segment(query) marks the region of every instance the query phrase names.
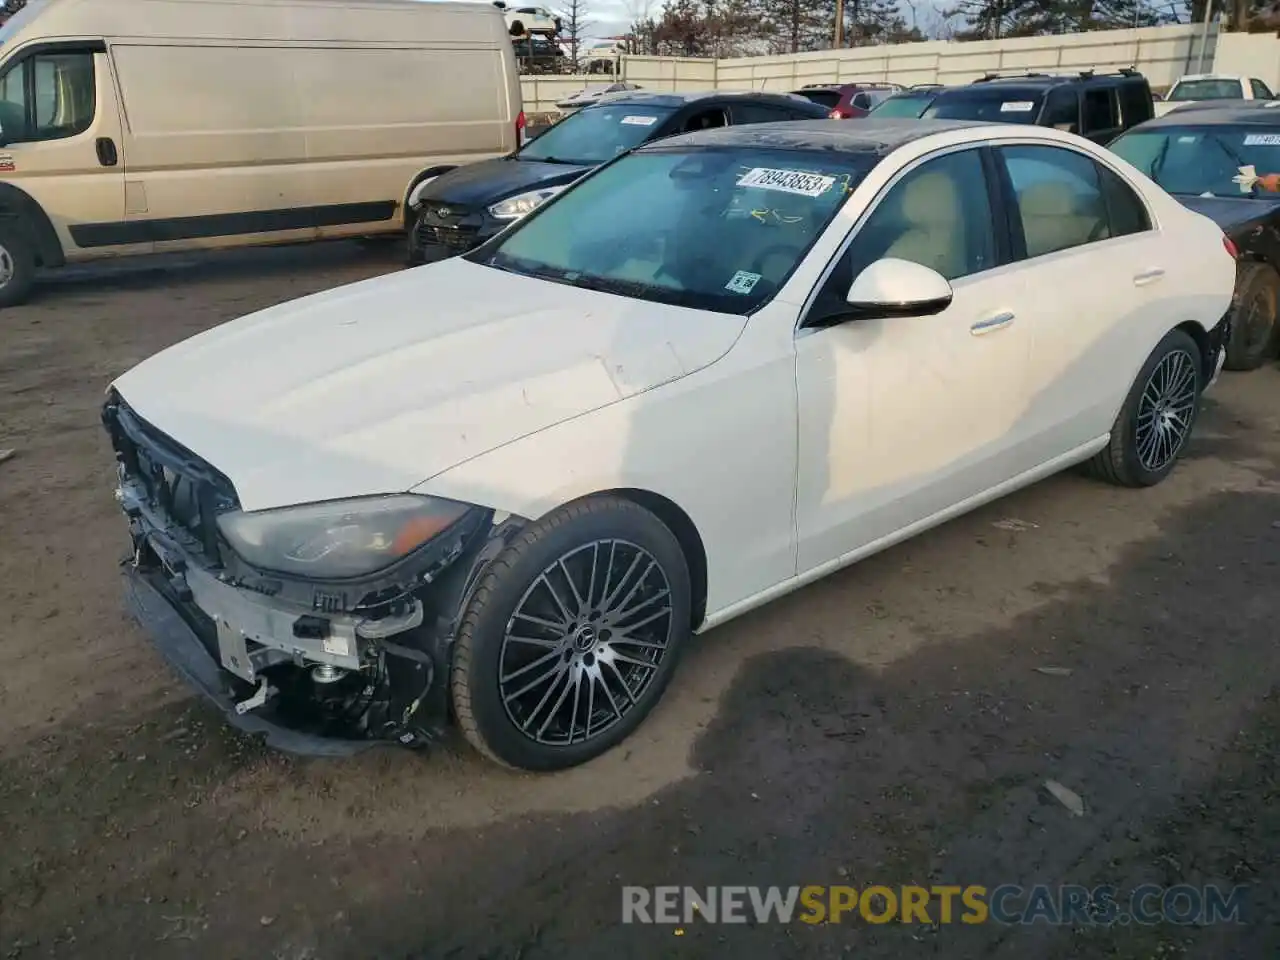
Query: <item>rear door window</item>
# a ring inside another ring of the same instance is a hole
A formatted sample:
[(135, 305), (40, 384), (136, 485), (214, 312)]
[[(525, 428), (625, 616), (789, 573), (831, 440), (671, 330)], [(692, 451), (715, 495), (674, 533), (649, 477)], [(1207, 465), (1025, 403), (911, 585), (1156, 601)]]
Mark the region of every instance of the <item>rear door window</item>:
[(1120, 127), (1116, 91), (1112, 88), (1086, 89), (1083, 94), (1083, 136), (1096, 138), (1117, 132)]
[(1041, 125), (1079, 134), (1079, 114), (1080, 110), (1078, 90), (1073, 88), (1051, 90), (1047, 98)]
[(1043, 146), (1011, 146), (997, 150), (1004, 163), (1013, 187), (1028, 258), (1043, 256), (1107, 238), (1110, 234), (1108, 212), (1097, 165), (1088, 157), (1067, 149)]
[(734, 103), (731, 107), (733, 123), (738, 124), (747, 124), (788, 121), (794, 116), (789, 112), (780, 107), (765, 104), (751, 103)]

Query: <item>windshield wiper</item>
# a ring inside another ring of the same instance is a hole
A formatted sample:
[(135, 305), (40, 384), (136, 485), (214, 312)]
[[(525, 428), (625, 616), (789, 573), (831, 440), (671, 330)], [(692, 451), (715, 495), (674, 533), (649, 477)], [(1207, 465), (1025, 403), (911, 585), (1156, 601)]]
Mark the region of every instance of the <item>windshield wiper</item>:
[(538, 157), (525, 157), (525, 159), (532, 159), (538, 162), (541, 162), (554, 164), (579, 166), (588, 165), (576, 160), (565, 159), (553, 156), (546, 156)]

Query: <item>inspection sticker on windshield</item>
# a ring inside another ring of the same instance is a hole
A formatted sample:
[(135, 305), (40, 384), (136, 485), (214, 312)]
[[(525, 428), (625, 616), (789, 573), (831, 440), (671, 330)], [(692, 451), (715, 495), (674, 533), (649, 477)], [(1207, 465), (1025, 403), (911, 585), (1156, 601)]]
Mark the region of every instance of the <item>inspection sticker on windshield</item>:
[(726, 290), (743, 295), (749, 294), (761, 278), (761, 275), (745, 271), (738, 271), (725, 286)]
[(1006, 101), (1001, 104), (1000, 108), (1000, 112), (1012, 112), (1019, 113), (1032, 111), (1035, 105), (1032, 101)]
[(736, 185), (742, 187), (752, 187), (783, 192), (817, 198), (831, 188), (836, 182), (835, 177), (802, 172), (798, 171), (766, 168), (753, 168), (740, 178)]
[(649, 126), (655, 124), (657, 116), (631, 115), (623, 117), (619, 123), (629, 125)]
[(1280, 134), (1250, 134), (1245, 136), (1244, 141), (1244, 146), (1280, 146)]

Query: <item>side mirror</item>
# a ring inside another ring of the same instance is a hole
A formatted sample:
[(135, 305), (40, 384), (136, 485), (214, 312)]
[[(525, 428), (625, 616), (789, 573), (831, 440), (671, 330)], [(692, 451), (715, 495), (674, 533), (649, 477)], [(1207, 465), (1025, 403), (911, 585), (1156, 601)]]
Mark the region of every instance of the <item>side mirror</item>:
[(894, 258), (884, 258), (871, 264), (855, 278), (848, 292), (846, 299), (851, 314), (856, 317), (914, 317), (934, 315), (947, 308), (953, 299), (953, 291), (949, 282), (936, 271), (915, 262)]
[(844, 305), (805, 322), (806, 327), (826, 327), (862, 319), (897, 317), (918, 317), (934, 315), (946, 309), (954, 298), (950, 283), (936, 271), (915, 262), (894, 258), (883, 258), (866, 267), (853, 281), (846, 296)]

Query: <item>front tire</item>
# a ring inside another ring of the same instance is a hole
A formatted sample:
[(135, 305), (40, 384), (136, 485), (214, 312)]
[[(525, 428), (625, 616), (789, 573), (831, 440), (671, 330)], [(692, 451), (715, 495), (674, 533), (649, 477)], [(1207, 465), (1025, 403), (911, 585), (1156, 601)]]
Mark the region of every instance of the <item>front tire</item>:
[(10, 226), (0, 227), (0, 308), (18, 305), (27, 299), (34, 284), (36, 264), (35, 251), (26, 231)]
[(405, 264), (410, 267), (420, 265), (425, 262), (425, 256), (419, 238), (421, 224), (425, 211), (425, 206), (413, 213), (411, 224), (407, 234), (405, 254)]
[(1088, 463), (1089, 471), (1099, 478), (1120, 486), (1145, 487), (1159, 483), (1171, 472), (1191, 435), (1198, 412), (1200, 395), (1203, 388), (1203, 358), (1198, 344), (1183, 330), (1172, 330), (1157, 346), (1141, 369), (1114, 423), (1109, 444)]
[(1234, 371), (1248, 371), (1256, 369), (1274, 355), (1280, 336), (1280, 323), (1277, 318), (1280, 301), (1280, 275), (1270, 265), (1262, 263), (1247, 263), (1241, 265), (1234, 298), (1232, 335), (1227, 347), (1225, 368)]
[(633, 502), (616, 496), (600, 496), (569, 504), (526, 528), (486, 571), (463, 616), (454, 648), (451, 687), (454, 712), (464, 736), (481, 753), (506, 766), (548, 772), (578, 765), (614, 747), (633, 732), (664, 693), (691, 628), (691, 587), (687, 563), (676, 536), (658, 518)]

